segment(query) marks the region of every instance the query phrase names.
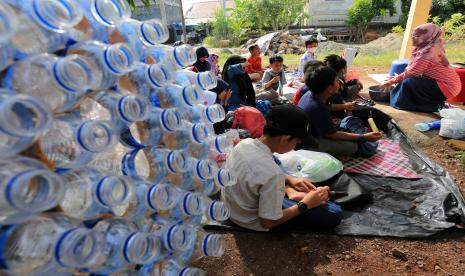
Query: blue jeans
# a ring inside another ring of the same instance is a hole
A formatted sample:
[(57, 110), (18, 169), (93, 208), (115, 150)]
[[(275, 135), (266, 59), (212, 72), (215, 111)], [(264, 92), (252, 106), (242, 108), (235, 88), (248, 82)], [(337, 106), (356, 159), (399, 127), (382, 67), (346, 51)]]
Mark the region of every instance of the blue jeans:
[[(332, 202), (328, 202), (328, 203), (315, 208), (310, 208), (307, 212), (303, 213), (292, 219), (272, 229), (272, 231), (326, 231), (324, 232), (332, 231), (340, 222), (342, 218), (342, 211), (340, 206)], [(284, 198), (283, 205), (283, 210), (297, 204), (297, 201), (291, 200), (287, 198)]]

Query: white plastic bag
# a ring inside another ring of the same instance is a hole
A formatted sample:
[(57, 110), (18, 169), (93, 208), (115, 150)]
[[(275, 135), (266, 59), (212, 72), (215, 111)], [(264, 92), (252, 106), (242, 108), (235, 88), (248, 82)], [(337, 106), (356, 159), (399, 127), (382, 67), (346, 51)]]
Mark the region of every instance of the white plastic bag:
[(338, 173), (343, 169), (342, 163), (337, 159), (326, 153), (316, 152), (304, 150), (300, 150), (296, 151), (292, 151), (286, 154), (278, 155), (278, 157), (287, 173), (293, 176), (305, 178), (313, 182), (321, 182), (329, 179)]
[(450, 109), (442, 109), (440, 112), (441, 117), (443, 117), (441, 120), (441, 126), (439, 134), (440, 136), (449, 138), (458, 139), (465, 138), (465, 111), (457, 108)]

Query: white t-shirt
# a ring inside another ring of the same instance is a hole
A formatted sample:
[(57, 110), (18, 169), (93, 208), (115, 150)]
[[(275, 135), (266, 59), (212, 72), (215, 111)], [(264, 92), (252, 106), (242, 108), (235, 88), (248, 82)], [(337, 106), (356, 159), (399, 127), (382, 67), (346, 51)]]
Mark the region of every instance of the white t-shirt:
[(278, 220), (283, 216), (282, 205), (284, 196), (285, 180), (285, 176), (281, 168), (274, 162), (272, 153), (268, 147), (257, 139), (245, 139), (238, 144), (230, 154), (225, 165), (227, 169), (235, 173), (238, 180), (237, 184), (233, 186), (223, 188), (222, 193), (222, 198), (231, 209), (231, 220), (238, 225), (252, 230), (261, 231), (269, 231), (261, 226), (259, 218), (271, 220)]

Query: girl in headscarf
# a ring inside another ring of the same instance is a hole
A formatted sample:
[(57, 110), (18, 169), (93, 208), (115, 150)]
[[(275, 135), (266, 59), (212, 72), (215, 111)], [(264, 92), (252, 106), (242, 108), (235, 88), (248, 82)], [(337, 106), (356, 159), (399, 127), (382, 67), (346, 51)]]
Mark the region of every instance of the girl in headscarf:
[(249, 64), (247, 63), (245, 58), (235, 55), (228, 58), (224, 65), (223, 70), (222, 76), (223, 80), (229, 84), (232, 91), (231, 97), (229, 100), (229, 110), (231, 111), (236, 109), (243, 105), (255, 106), (255, 91), (253, 87), (252, 82), (249, 76), (245, 71), (245, 69)]
[(193, 65), (192, 71), (197, 72), (201, 72), (210, 71), (211, 69), (210, 63), (208, 61), (209, 55), (208, 50), (204, 47), (200, 47), (196, 49), (197, 60)]
[(425, 112), (435, 112), (442, 108), (446, 99), (451, 98), (459, 94), (461, 89), (461, 83), (458, 74), (454, 71), (445, 55), (443, 37), (443, 33), (439, 26), (429, 23), (418, 26), (413, 32), (412, 36), (414, 49), (408, 66), (405, 72), (394, 77), (381, 86), (384, 91), (388, 91), (393, 84), (399, 84), (391, 91), (390, 98), (390, 105), (398, 109)]

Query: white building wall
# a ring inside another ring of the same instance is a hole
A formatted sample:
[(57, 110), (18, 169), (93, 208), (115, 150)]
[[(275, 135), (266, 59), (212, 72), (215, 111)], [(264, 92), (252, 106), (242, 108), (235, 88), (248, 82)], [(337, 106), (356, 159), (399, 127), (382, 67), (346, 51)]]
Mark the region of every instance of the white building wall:
[[(307, 6), (309, 15), (308, 25), (313, 26), (346, 26), (345, 20), (347, 19), (347, 10), (353, 5), (354, 1), (352, 0), (310, 0)], [(396, 6), (397, 11), (394, 16), (376, 17), (372, 22), (394, 23), (398, 23), (401, 12), (401, 2), (402, 1), (398, 0)]]

